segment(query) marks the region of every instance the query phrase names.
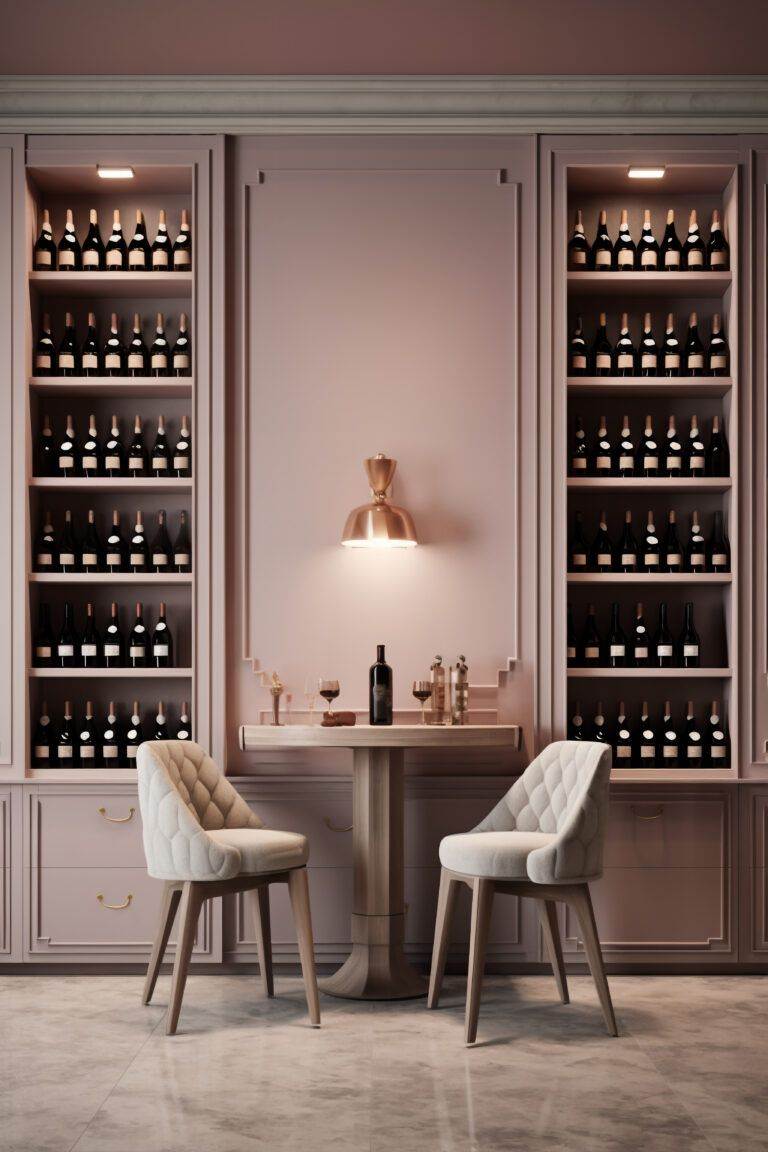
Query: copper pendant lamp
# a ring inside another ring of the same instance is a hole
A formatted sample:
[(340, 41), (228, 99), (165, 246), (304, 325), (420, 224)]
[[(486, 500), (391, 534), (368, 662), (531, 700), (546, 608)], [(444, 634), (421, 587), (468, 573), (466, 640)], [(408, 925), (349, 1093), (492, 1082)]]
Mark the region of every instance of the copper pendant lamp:
[(347, 547), (386, 548), (415, 546), (418, 542), (414, 522), (408, 511), (389, 503), (386, 493), (393, 480), (397, 462), (380, 453), (374, 457), (366, 459), (364, 463), (373, 498), (369, 503), (356, 508), (348, 515), (342, 538), (342, 544)]

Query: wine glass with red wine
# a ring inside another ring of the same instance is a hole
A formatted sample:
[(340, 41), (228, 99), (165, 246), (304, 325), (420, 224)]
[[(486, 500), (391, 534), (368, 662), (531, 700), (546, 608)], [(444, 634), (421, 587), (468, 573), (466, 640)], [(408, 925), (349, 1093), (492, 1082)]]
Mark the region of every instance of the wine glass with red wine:
[(320, 696), (328, 703), (328, 715), (333, 717), (332, 702), (340, 695), (340, 690), (339, 681), (335, 679), (328, 679), (320, 678), (318, 681), (318, 689)]
[(425, 712), (426, 702), (432, 697), (432, 683), (428, 680), (417, 680), (412, 683), (412, 694), (420, 703), (422, 715), (421, 720), (422, 725), (426, 725), (426, 716)]

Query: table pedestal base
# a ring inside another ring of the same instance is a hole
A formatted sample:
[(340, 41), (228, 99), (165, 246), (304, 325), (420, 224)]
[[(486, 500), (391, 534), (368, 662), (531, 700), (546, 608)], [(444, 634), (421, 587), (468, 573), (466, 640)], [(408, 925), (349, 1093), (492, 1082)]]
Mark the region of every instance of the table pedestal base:
[(320, 982), (322, 992), (339, 997), (368, 1000), (402, 999), (414, 998), (426, 995), (428, 982), (407, 960), (403, 951), (404, 916), (368, 916), (352, 914), (352, 952), (340, 969), (330, 977)]

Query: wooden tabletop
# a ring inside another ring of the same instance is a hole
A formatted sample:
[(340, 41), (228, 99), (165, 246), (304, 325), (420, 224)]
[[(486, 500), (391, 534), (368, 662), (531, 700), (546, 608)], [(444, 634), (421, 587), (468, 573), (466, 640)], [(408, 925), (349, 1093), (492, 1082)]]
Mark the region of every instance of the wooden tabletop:
[(337, 747), (342, 748), (500, 748), (519, 749), (523, 729), (518, 725), (473, 725), (453, 726), (396, 724), (389, 726), (373, 726), (365, 724), (343, 727), (323, 727), (319, 723), (312, 725), (291, 724), (282, 726), (243, 724), (239, 730), (240, 749), (251, 751), (272, 749)]

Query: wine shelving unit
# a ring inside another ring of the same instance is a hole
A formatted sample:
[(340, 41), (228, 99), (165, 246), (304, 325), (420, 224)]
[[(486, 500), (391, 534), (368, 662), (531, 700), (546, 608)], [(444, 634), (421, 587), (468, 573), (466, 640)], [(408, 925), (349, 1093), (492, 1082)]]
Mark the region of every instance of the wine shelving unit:
[[(709, 781), (738, 777), (739, 715), (737, 634), (739, 570), (738, 508), (739, 442), (739, 193), (737, 164), (702, 164), (694, 157), (668, 164), (666, 180), (639, 184), (629, 179), (623, 156), (615, 162), (585, 162), (566, 162), (554, 264), (555, 290), (563, 293), (561, 308), (555, 308), (555, 350), (553, 362), (561, 457), (553, 472), (561, 515), (554, 547), (559, 589), (554, 631), (555, 735), (565, 736), (572, 704), (577, 700), (588, 725), (599, 700), (609, 722), (614, 723), (619, 701), (624, 700), (636, 724), (642, 700), (648, 700), (655, 717), (660, 716), (664, 700), (670, 698), (678, 725), (690, 698), (702, 720), (709, 701), (723, 700), (730, 729), (731, 760), (729, 768), (614, 768), (614, 779), (626, 782)], [(724, 420), (731, 452), (731, 476), (722, 478), (604, 478), (568, 476), (568, 452), (575, 414), (583, 415), (587, 429), (596, 427), (599, 416), (607, 415), (611, 430), (626, 412), (637, 439), (645, 413), (652, 413), (657, 431), (668, 414), (676, 414), (680, 428), (694, 412), (707, 423), (715, 413)], [(581, 313), (588, 336), (596, 330), (598, 313), (606, 311), (612, 340), (622, 311), (628, 311), (635, 345), (643, 312), (650, 312), (658, 336), (667, 312), (676, 314), (678, 337), (684, 337), (689, 312), (695, 310), (707, 323), (715, 311), (722, 314), (730, 347), (731, 367), (729, 377), (568, 377), (566, 345), (576, 315)], [(626, 510), (631, 510), (637, 535), (650, 508), (662, 523), (671, 508), (685, 519), (696, 508), (710, 524), (713, 511), (722, 509), (731, 545), (732, 569), (730, 573), (567, 573), (567, 543), (576, 510), (583, 512), (591, 530), (604, 508), (615, 537)], [(655, 236), (661, 238), (666, 210), (673, 207), (682, 241), (691, 207), (707, 223), (712, 209), (719, 209), (731, 250), (729, 272), (574, 272), (567, 269), (566, 247), (576, 208), (582, 209), (589, 241), (600, 209), (608, 211), (608, 231), (615, 240), (621, 208), (627, 208), (633, 239), (640, 236), (643, 209), (650, 208)], [(658, 603), (668, 600), (677, 618), (685, 601), (692, 600), (702, 647), (702, 668), (566, 668), (565, 625), (566, 602), (573, 602), (578, 634), (589, 602), (597, 602), (604, 630), (610, 600), (619, 601), (624, 632), (630, 631), (635, 603), (642, 600), (651, 636), (655, 628)]]
[[(122, 723), (132, 700), (139, 699), (146, 731), (162, 698), (172, 727), (183, 700), (191, 704), (193, 729), (201, 731), (200, 670), (210, 660), (209, 612), (198, 613), (198, 604), (210, 596), (210, 464), (206, 415), (210, 410), (210, 378), (204, 355), (209, 347), (210, 269), (205, 244), (207, 229), (197, 229), (197, 214), (206, 210), (209, 191), (194, 160), (132, 152), (128, 145), (135, 180), (108, 184), (96, 178), (99, 144), (84, 142), (73, 162), (52, 145), (30, 150), (26, 174), (26, 245), (25, 388), (27, 504), (25, 558), (28, 613), (26, 624), (27, 780), (122, 781), (135, 779), (135, 769), (34, 768), (31, 757), (31, 738), (43, 699), (57, 721), (65, 699), (71, 699), (78, 717), (87, 698), (94, 702), (97, 725), (102, 721), (110, 698), (120, 702)], [(95, 311), (102, 344), (111, 312), (119, 313), (124, 341), (135, 311), (147, 320), (159, 311), (170, 318), (172, 332), (182, 311), (190, 318), (193, 375), (181, 378), (35, 376), (33, 350), (43, 312), (51, 314), (56, 345), (66, 310), (74, 312), (79, 343), (83, 340), (87, 311)], [(65, 509), (71, 508), (81, 529), (89, 509), (95, 509), (102, 535), (113, 509), (120, 511), (123, 534), (127, 535), (136, 511), (141, 509), (150, 541), (159, 509), (165, 509), (175, 526), (182, 509), (188, 513), (194, 565), (190, 574), (43, 573), (33, 571), (32, 544), (43, 510), (49, 508), (59, 526)], [(61, 478), (36, 475), (36, 445), (43, 413), (52, 413), (55, 436), (60, 430), (65, 413), (71, 413), (81, 433), (91, 412), (96, 415), (100, 436), (112, 411), (119, 415), (124, 440), (129, 437), (132, 417), (141, 414), (149, 444), (161, 413), (177, 425), (182, 415), (190, 416), (193, 450), (192, 478)], [(32, 639), (40, 601), (50, 602), (57, 621), (65, 601), (73, 601), (77, 618), (88, 600), (95, 604), (98, 630), (103, 631), (111, 598), (120, 603), (122, 628), (127, 636), (133, 603), (145, 599), (154, 619), (160, 599), (167, 603), (177, 665), (167, 669), (98, 668), (42, 669), (31, 665)], [(103, 239), (108, 237), (113, 209), (120, 208), (126, 240), (130, 240), (136, 209), (142, 209), (151, 241), (161, 208), (167, 211), (172, 240), (183, 209), (190, 210), (193, 242), (191, 272), (42, 272), (32, 270), (32, 252), (43, 206), (50, 211), (55, 241), (61, 234), (65, 210), (72, 207), (81, 243), (87, 229), (89, 208), (97, 208)], [(209, 740), (207, 706), (202, 709), (202, 739)], [(198, 419), (206, 431), (198, 437)]]

